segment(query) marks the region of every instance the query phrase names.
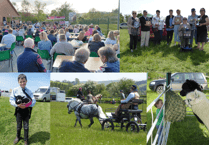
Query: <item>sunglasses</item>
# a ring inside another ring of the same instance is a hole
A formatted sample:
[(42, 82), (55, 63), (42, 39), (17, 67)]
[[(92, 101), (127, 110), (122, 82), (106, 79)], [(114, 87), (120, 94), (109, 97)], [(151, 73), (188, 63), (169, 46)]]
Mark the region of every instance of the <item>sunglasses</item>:
[(133, 13), (131, 14), (135, 14), (137, 13)]

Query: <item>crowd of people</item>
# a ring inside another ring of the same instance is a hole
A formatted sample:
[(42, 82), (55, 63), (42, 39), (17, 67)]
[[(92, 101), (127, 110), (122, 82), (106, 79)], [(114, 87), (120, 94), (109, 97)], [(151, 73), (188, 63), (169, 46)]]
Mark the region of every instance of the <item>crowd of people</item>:
[[(130, 36), (130, 47), (131, 53), (132, 51), (137, 49), (137, 45), (139, 32), (139, 28), (141, 25), (141, 47), (146, 46), (144, 47), (149, 47), (150, 31), (151, 28), (154, 34), (154, 43), (155, 45), (160, 44), (163, 36), (163, 31), (164, 27), (167, 32), (167, 45), (170, 45), (173, 38), (173, 33), (174, 35), (174, 46), (178, 45), (182, 48), (184, 48), (186, 43), (191, 47), (192, 47), (193, 42), (193, 38), (195, 38), (195, 42), (197, 45), (196, 49), (203, 50), (204, 50), (204, 46), (207, 41), (207, 25), (209, 25), (208, 18), (208, 17), (205, 13), (205, 9), (203, 8), (200, 9), (200, 13), (199, 17), (196, 13), (196, 11), (193, 7), (191, 10), (191, 14), (188, 18), (181, 15), (181, 10), (177, 9), (176, 12), (176, 16), (173, 15), (173, 10), (171, 9), (169, 10), (169, 14), (166, 18), (165, 20), (160, 17), (160, 10), (156, 10), (156, 15), (155, 15), (151, 18), (150, 19), (147, 15), (147, 11), (145, 10), (144, 9), (143, 14), (144, 15), (139, 18), (137, 17), (137, 13), (136, 11), (132, 11), (132, 17), (129, 18), (127, 23), (128, 27), (128, 32)], [(188, 41), (189, 42), (185, 42), (184, 35), (188, 36)], [(200, 46), (201, 42), (202, 44), (201, 49)]]
[[(119, 36), (119, 31), (109, 31), (107, 38), (106, 39), (100, 28), (97, 24), (94, 28), (93, 24), (89, 25), (60, 25), (56, 23), (50, 24), (44, 24), (40, 25), (40, 23), (30, 24), (32, 23), (27, 24), (24, 22), (21, 24), (12, 24), (13, 28), (9, 26), (4, 26), (2, 30), (0, 27), (0, 39), (2, 44), (7, 44), (3, 47), (0, 47), (0, 51), (11, 49), (12, 44), (15, 42), (18, 44), (20, 43), (16, 41), (16, 36), (22, 36), (24, 41), (20, 42), (25, 48), (23, 53), (18, 56), (17, 61), (18, 72), (44, 72), (52, 67), (50, 67), (47, 69), (43, 66), (42, 59), (37, 53), (34, 49), (36, 45), (39, 50), (47, 50), (52, 57), (55, 53), (76, 57), (74, 61), (64, 60), (61, 64), (59, 68), (60, 72), (89, 72), (91, 71), (84, 67), (84, 65), (87, 61), (90, 56), (91, 52), (95, 52), (104, 64), (96, 72), (119, 72), (119, 60), (116, 56), (120, 53)], [(88, 43), (87, 47), (80, 47), (79, 49), (75, 49), (71, 42), (73, 40), (79, 41), (83, 43)], [(51, 60), (48, 60), (47, 64), (51, 64)], [(13, 52), (11, 52), (11, 56), (13, 56)], [(38, 37), (40, 40), (36, 41)]]

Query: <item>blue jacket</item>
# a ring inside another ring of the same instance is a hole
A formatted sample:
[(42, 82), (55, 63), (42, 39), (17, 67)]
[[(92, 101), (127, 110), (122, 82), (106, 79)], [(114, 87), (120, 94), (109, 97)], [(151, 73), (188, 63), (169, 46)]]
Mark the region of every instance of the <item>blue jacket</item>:
[(89, 70), (84, 67), (84, 65), (76, 61), (74, 61), (64, 60), (61, 65), (59, 69), (59, 72), (91, 72)]
[(104, 46), (105, 46), (104, 42), (97, 42), (91, 41), (88, 46), (88, 47), (90, 50), (90, 52), (96, 52), (97, 53), (99, 49), (100, 48)]
[(37, 54), (37, 52), (30, 48), (25, 48), (24, 52), (18, 56), (17, 60), (17, 64), (18, 72), (46, 72), (46, 70), (42, 62), (42, 61), (41, 57)]
[(106, 62), (104, 65), (100, 67), (100, 70), (104, 72), (120, 72), (120, 64), (119, 60), (113, 63)]
[(41, 41), (39, 41), (38, 44), (38, 48), (41, 50), (48, 50), (48, 51), (50, 55), (50, 50), (52, 49), (52, 45), (50, 40), (45, 41), (43, 40)]
[(57, 40), (56, 37), (54, 35), (50, 34), (49, 33), (48, 38), (51, 42), (53, 46), (53, 42), (55, 42), (56, 44)]

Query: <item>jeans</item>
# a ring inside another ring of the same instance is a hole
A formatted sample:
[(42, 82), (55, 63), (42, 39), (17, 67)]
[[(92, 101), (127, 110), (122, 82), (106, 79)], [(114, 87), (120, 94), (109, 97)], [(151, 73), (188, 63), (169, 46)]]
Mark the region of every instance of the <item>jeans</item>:
[[(163, 32), (162, 30), (159, 30), (154, 32), (154, 36), (155, 44), (160, 44), (161, 40), (162, 40), (162, 36)], [(154, 29), (153, 28), (153, 30), (154, 30)]]
[(133, 45), (134, 45), (134, 49), (138, 48), (137, 47), (138, 37), (138, 35), (134, 36), (136, 35), (131, 35), (130, 33), (130, 49), (132, 50), (133, 49)]
[(178, 30), (180, 25), (174, 25), (174, 41), (176, 42), (180, 42), (179, 34)]
[(197, 30), (192, 30), (191, 32), (191, 36), (190, 43), (192, 46), (193, 42), (193, 38), (195, 38), (195, 42), (197, 45)]
[[(164, 134), (161, 134), (163, 129), (163, 125), (162, 125), (159, 132), (158, 140), (159, 142), (160, 136), (164, 137), (162, 135)], [(156, 125), (156, 128), (159, 129), (160, 125)]]
[(172, 29), (171, 31), (167, 31), (167, 43), (171, 43), (173, 37), (173, 33), (174, 31)]
[(27, 141), (28, 139), (29, 125), (29, 114), (27, 115), (26, 116), (21, 113), (17, 113), (16, 119), (17, 125), (17, 137), (20, 138), (21, 131), (22, 127), (22, 123), (23, 121), (24, 135), (24, 141)]

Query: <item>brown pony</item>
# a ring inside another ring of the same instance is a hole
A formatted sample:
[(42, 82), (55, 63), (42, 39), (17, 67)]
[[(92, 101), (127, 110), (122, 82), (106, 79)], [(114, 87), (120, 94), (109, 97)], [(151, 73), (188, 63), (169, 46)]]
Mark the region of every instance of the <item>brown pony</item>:
[(102, 95), (103, 94), (99, 94), (97, 95), (92, 97), (92, 99), (95, 105), (96, 103), (97, 105), (98, 100), (100, 99), (101, 101)]

